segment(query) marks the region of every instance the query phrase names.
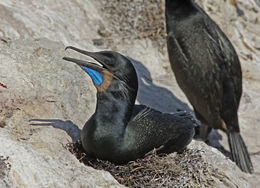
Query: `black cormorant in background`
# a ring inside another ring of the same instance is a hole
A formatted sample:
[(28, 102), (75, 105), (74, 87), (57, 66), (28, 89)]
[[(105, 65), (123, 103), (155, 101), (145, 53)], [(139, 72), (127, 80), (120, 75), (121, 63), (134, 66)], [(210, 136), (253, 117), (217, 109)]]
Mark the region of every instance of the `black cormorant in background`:
[(167, 40), (169, 59), (178, 84), (185, 94), (193, 107), (197, 118), (201, 121), (202, 125), (200, 129), (200, 136), (205, 139), (212, 128), (217, 129), (221, 129), (227, 133), (229, 145), (231, 150), (232, 158), (243, 171), (253, 173), (253, 167), (246, 147), (240, 133), (237, 113), (242, 92), (242, 75), (240, 63), (237, 55), (231, 43), (226, 36), (212, 19), (192, 0), (166, 0), (166, 14)]
[(95, 112), (92, 116), (86, 123), (81, 133), (81, 141), (85, 152), (89, 155), (97, 158), (111, 161), (118, 164), (127, 162), (144, 156), (156, 147), (157, 153), (168, 153), (176, 151), (182, 151), (191, 141), (194, 135), (194, 123), (191, 115), (185, 112), (181, 112), (173, 114), (162, 113), (142, 105), (135, 105), (135, 101), (138, 88), (138, 84), (136, 72), (129, 59), (118, 53), (110, 51), (92, 52), (83, 51), (74, 47), (66, 47), (89, 56), (93, 58), (103, 66), (89, 62), (66, 57), (63, 59), (78, 64), (83, 70), (89, 74), (97, 91), (97, 103)]

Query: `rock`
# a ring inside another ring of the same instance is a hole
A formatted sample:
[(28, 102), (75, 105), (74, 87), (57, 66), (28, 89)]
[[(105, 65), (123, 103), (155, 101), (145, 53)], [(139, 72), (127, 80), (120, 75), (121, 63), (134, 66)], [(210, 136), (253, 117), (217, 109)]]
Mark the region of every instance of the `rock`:
[[(146, 35), (147, 29), (139, 28), (142, 22), (137, 22), (138, 30), (133, 31), (135, 36), (142, 36), (137, 39), (128, 38), (131, 32), (127, 33), (127, 28), (120, 34), (120, 24), (126, 28), (130, 26), (117, 23), (114, 28), (107, 18), (108, 14), (114, 14), (110, 7), (105, 8), (101, 6), (106, 0), (99, 1), (90, 0), (64, 1), (60, 0), (40, 2), (35, 0), (27, 1), (11, 0), (0, 0), (0, 83), (5, 84), (7, 88), (0, 86), (0, 138), (13, 141), (19, 147), (31, 151), (33, 156), (37, 154), (35, 146), (31, 146), (31, 142), (43, 144), (42, 148), (49, 148), (57, 158), (50, 155), (50, 158), (57, 159), (60, 151), (68, 161), (75, 159), (60, 146), (78, 138), (78, 133), (95, 108), (95, 89), (87, 75), (82, 72), (77, 66), (61, 60), (64, 55), (79, 56), (75, 53), (64, 52), (64, 45), (73, 45), (90, 50), (99, 50), (103, 47), (118, 51), (135, 59), (134, 64), (138, 71), (140, 88), (136, 102), (148, 105), (165, 112), (171, 112), (181, 109), (193, 111), (186, 98), (177, 85), (170, 67), (165, 44), (163, 37), (165, 33), (161, 20), (163, 13), (163, 4), (161, 0), (153, 0), (151, 5), (147, 6), (140, 5), (139, 0), (129, 2), (131, 6), (127, 7), (127, 3), (114, 1), (117, 3), (123, 3), (124, 9), (128, 12), (124, 19), (119, 20), (123, 22), (127, 19), (132, 23), (136, 11), (144, 13), (158, 4), (155, 20), (151, 14), (143, 14), (141, 20), (149, 20), (144, 27), (156, 25), (159, 31), (156, 35), (148, 31), (149, 35)], [(260, 158), (259, 116), (260, 112), (260, 70), (259, 66), (260, 56), (260, 26), (259, 21), (260, 9), (258, 0), (231, 0), (223, 1), (205, 0), (207, 1), (197, 0), (206, 11), (220, 26), (232, 41), (239, 55), (243, 71), (243, 94), (239, 110), (239, 115), (241, 132), (251, 154), (256, 173), (251, 176), (243, 176), (256, 188), (260, 183), (260, 168), (259, 164)], [(10, 174), (3, 182), (15, 182), (12, 177), (12, 169), (16, 168), (8, 156), (8, 152), (1, 149), (8, 149), (0, 144), (0, 152), (0, 168), (4, 167), (4, 173), (0, 173), (0, 177), (4, 174)], [(214, 133), (212, 142), (228, 150), (226, 135), (221, 132)], [(29, 119), (51, 119), (45, 123), (53, 125), (50, 127), (30, 126)], [(21, 168), (26, 168), (19, 165), (20, 170), (16, 170), (25, 182)], [(243, 11), (244, 15), (238, 16), (237, 7)], [(115, 181), (111, 176), (109, 182), (114, 185)], [(4, 185), (13, 185), (10, 183), (0, 184), (0, 188)], [(63, 177), (61, 182), (65, 181), (70, 177)], [(57, 166), (61, 165), (60, 160), (56, 160)], [(12, 160), (19, 154), (13, 153)], [(83, 173), (87, 183), (87, 173)], [(137, 11), (135, 1), (139, 6)], [(61, 128), (71, 134), (66, 134)], [(221, 158), (222, 163), (227, 159)], [(98, 174), (105, 172), (94, 171)], [(73, 168), (79, 164), (69, 166)], [(47, 167), (51, 169), (56, 169), (51, 166)], [(233, 176), (228, 175), (233, 181)], [(92, 46), (93, 42), (98, 46)], [(204, 145), (205, 149), (211, 149)], [(39, 160), (43, 159), (38, 155)]]
[[(63, 45), (44, 39), (39, 40), (19, 40), (6, 43), (0, 45), (0, 57), (2, 61), (0, 65), (0, 75), (4, 78), (3, 82), (9, 87), (6, 89), (1, 89), (0, 95), (1, 101), (0, 105), (1, 119), (5, 124), (0, 130), (0, 147), (1, 155), (4, 160), (0, 160), (5, 172), (0, 175), (2, 185), (9, 186), (28, 187), (32, 186), (37, 187), (45, 186), (50, 187), (78, 187), (86, 185), (90, 187), (97, 185), (102, 187), (119, 186), (119, 185), (108, 172), (94, 170), (94, 169), (83, 165), (71, 154), (64, 147), (68, 142), (75, 141), (79, 138), (79, 130), (92, 113), (95, 107), (95, 89), (87, 75), (76, 65), (63, 61), (62, 58), (65, 54)], [(190, 147), (199, 151), (205, 151), (202, 156), (205, 157), (205, 161), (215, 169), (221, 168), (222, 177), (215, 177), (215, 181), (220, 185), (230, 187), (237, 185), (241, 187), (250, 187), (241, 177), (245, 175), (229, 160), (217, 151), (209, 147), (203, 143), (198, 144), (194, 141)], [(35, 122), (37, 126), (29, 124)], [(30, 122), (31, 118), (35, 121)], [(224, 181), (226, 184), (220, 183)]]
[[(0, 186), (3, 187), (94, 187), (98, 186), (103, 187), (123, 187), (118, 184), (108, 172), (102, 171), (98, 171), (79, 163), (77, 159), (67, 151), (66, 151), (61, 143), (55, 142), (55, 139), (51, 138), (53, 141), (50, 142), (31, 139), (27, 141), (19, 141), (11, 132), (1, 130), (0, 135), (0, 141), (5, 144), (0, 145), (1, 155), (8, 159), (4, 161), (8, 168), (2, 178), (0, 175)], [(49, 139), (48, 134), (44, 139)], [(38, 136), (44, 136), (43, 134)]]
[[(247, 178), (251, 175), (243, 173), (238, 167), (237, 167), (235, 163), (228, 158), (226, 157), (220, 152), (216, 149), (212, 147), (210, 147), (203, 142), (197, 141), (192, 141), (192, 143), (187, 147), (190, 149), (200, 152), (204, 163), (207, 163), (208, 168), (213, 169), (217, 169), (217, 171), (209, 178), (212, 178), (214, 182), (214, 187), (232, 187), (236, 188), (237, 187), (242, 188), (242, 187), (246, 188), (251, 187), (251, 186), (246, 179)], [(202, 172), (202, 177), (203, 175), (207, 176), (207, 174)]]
[[(198, 168), (196, 169), (200, 170), (199, 166), (204, 164), (205, 162), (210, 170), (207, 171), (212, 171), (212, 169), (217, 169), (214, 174), (209, 178), (213, 178), (214, 184), (213, 182), (214, 187), (234, 187), (234, 188), (238, 187), (242, 188), (243, 187), (251, 187), (251, 186), (246, 179), (251, 175), (249, 175), (244, 173), (237, 167), (235, 163), (226, 157), (216, 149), (211, 147), (210, 147), (203, 142), (197, 141), (192, 141), (192, 143), (187, 148), (192, 149), (198, 152), (201, 152), (201, 155), (203, 160), (202, 164), (198, 164)], [(201, 176), (203, 176), (207, 177), (207, 173), (205, 173), (201, 172)]]
[[(68, 151), (64, 147), (71, 139), (63, 130), (70, 132), (72, 139), (75, 140), (79, 139), (78, 127), (70, 121), (65, 121), (69, 119), (75, 121), (73, 122), (82, 127), (91, 114), (95, 107), (95, 91), (90, 81), (80, 68), (61, 59), (64, 55), (64, 46), (60, 44), (43, 39), (34, 41), (26, 40), (21, 40), (0, 44), (0, 72), (1, 78), (8, 87), (7, 89), (0, 89), (0, 121), (5, 123), (4, 127), (0, 128), (0, 167), (1, 171), (0, 176), (0, 187), (93, 187), (97, 186), (104, 187), (121, 187), (113, 177), (108, 172), (95, 170), (82, 164)], [(33, 118), (39, 118), (41, 124), (50, 122), (53, 127), (47, 127), (31, 126), (29, 120)], [(49, 120), (43, 123), (44, 118)]]

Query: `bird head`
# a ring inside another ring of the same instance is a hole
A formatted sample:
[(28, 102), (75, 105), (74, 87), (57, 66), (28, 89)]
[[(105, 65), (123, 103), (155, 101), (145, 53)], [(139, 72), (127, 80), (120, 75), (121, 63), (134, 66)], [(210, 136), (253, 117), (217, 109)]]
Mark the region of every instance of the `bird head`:
[(70, 46), (65, 49), (71, 49), (88, 56), (92, 58), (99, 63), (95, 63), (87, 61), (66, 57), (62, 58), (67, 61), (73, 62), (80, 66), (91, 78), (98, 92), (104, 92), (112, 88), (116, 88), (120, 89), (120, 85), (127, 89), (138, 90), (138, 84), (136, 72), (132, 64), (128, 58), (119, 53), (113, 51), (109, 51), (91, 52), (83, 50)]

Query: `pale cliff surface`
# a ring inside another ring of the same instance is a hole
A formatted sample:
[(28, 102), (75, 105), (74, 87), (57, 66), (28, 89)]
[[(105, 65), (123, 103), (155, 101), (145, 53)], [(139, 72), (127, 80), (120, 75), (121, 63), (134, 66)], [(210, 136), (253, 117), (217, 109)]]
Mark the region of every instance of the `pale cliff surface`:
[[(75, 187), (97, 185), (101, 187), (114, 186), (120, 186), (109, 173), (92, 169), (79, 163), (74, 156), (62, 146), (79, 136), (76, 124), (80, 129), (93, 112), (95, 107), (95, 89), (87, 75), (76, 66), (60, 60), (65, 54), (63, 45), (73, 45), (91, 50), (110, 49), (118, 51), (135, 59), (134, 64), (138, 72), (140, 89), (138, 95), (137, 102), (151, 106), (165, 112), (172, 112), (178, 109), (191, 110), (186, 98), (177, 85), (169, 65), (164, 38), (157, 39), (148, 32), (148, 39), (144, 31), (136, 26), (137, 33), (127, 28), (129, 24), (120, 23), (126, 19), (136, 18), (135, 14), (122, 15), (119, 24), (113, 24), (113, 17), (113, 12), (105, 11), (110, 9), (104, 6), (108, 1), (81, 0), (73, 1), (50, 0), (46, 1), (28, 0), (24, 1), (12, 0), (0, 0), (0, 82), (7, 85), (7, 89), (0, 87), (0, 140), (0, 166), (3, 171), (0, 175), (0, 186), (13, 187), (47, 186), (67, 187), (71, 185)], [(220, 26), (232, 41), (239, 55), (243, 70), (243, 94), (239, 111), (239, 115), (241, 131), (252, 158), (255, 169), (255, 175), (248, 175), (243, 173), (229, 160), (224, 157), (216, 160), (225, 165), (214, 164), (214, 158), (211, 163), (217, 168), (227, 167), (224, 172), (228, 179), (232, 179), (232, 185), (240, 187), (249, 187), (248, 182), (254, 187), (260, 184), (260, 140), (259, 136), (260, 112), (260, 42), (259, 5), (255, 0), (238, 1), (239, 8), (245, 13), (239, 17), (232, 1), (220, 1), (208, 0), (198, 2), (212, 17)], [(32, 118), (51, 119), (51, 123), (57, 127), (37, 127), (29, 125)], [(225, 133), (212, 133), (213, 144), (218, 145), (218, 142), (228, 150)], [(138, 11), (142, 13), (143, 6), (136, 0), (120, 5), (123, 10), (133, 11), (134, 3), (139, 3)], [(198, 143), (206, 152), (205, 156), (218, 156), (222, 154), (202, 143)], [(69, 137), (66, 132), (56, 128), (61, 128), (73, 133)], [(121, 34), (118, 29), (119, 26), (125, 27)], [(118, 1), (109, 1), (111, 5)], [(159, 3), (154, 0), (150, 4)], [(163, 8), (163, 2), (159, 5)], [(160, 22), (158, 28), (162, 27)], [(73, 53), (69, 53), (72, 55), (78, 57)]]

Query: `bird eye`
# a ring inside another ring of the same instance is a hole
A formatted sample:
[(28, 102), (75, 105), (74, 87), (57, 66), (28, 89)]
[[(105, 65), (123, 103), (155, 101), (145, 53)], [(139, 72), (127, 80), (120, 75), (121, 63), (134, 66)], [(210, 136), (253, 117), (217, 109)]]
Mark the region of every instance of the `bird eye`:
[(111, 63), (110, 62), (110, 60), (109, 59), (105, 59), (104, 63), (105, 62), (107, 64)]

